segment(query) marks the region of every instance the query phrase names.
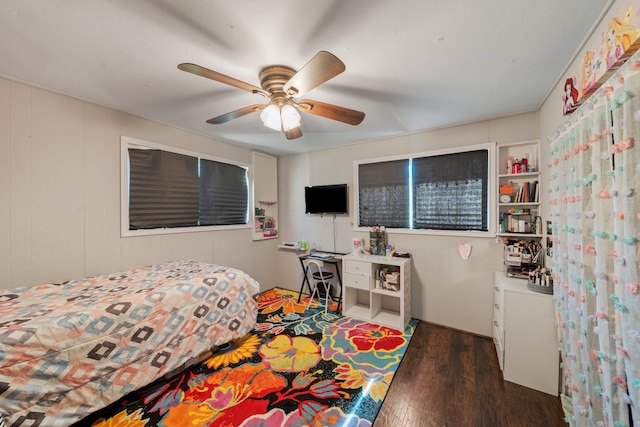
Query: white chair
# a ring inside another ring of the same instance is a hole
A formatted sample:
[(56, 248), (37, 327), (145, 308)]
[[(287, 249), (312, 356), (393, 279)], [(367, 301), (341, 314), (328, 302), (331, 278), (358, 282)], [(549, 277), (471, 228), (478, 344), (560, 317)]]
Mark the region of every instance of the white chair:
[(306, 308), (308, 310), (316, 294), (319, 302), (322, 301), (318, 286), (322, 285), (325, 291), (324, 300), (325, 314), (328, 309), (328, 304), (330, 297), (331, 283), (328, 281), (334, 277), (334, 273), (324, 270), (323, 269), (324, 262), (314, 259), (307, 259), (304, 261), (305, 267), (305, 273), (309, 279), (310, 284), (312, 278), (314, 283), (310, 298)]

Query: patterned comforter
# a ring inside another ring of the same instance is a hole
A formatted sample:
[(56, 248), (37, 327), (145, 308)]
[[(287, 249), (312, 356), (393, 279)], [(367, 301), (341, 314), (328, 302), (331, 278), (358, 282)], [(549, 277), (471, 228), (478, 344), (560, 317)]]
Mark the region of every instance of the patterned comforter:
[(125, 272), (58, 284), (0, 290), (0, 414), (8, 426), (68, 426), (96, 410), (184, 365), (197, 360), (199, 355), (212, 347), (242, 336), (255, 327), (257, 312), (258, 283), (241, 270), (193, 261), (180, 261), (131, 270)]

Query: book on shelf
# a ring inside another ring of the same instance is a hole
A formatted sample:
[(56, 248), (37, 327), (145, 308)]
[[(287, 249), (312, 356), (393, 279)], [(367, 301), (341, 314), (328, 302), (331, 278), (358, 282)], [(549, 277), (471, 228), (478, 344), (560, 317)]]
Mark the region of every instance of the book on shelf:
[(523, 182), (518, 190), (514, 196), (514, 203), (530, 203), (539, 201), (539, 188), (538, 181), (534, 181), (532, 182)]
[(538, 190), (538, 181), (533, 181), (529, 186), (529, 198), (530, 202), (537, 202), (538, 200), (537, 194)]

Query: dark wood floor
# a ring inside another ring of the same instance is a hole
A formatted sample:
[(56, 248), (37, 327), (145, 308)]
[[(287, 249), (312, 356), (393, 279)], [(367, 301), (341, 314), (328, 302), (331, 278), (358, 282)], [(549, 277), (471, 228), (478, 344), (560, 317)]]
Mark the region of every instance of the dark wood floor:
[(374, 427), (417, 427), (421, 426), (454, 427), (482, 426), (491, 427), (566, 427), (559, 398), (512, 383), (503, 381), (493, 343), (489, 338), (481, 337), (426, 323), (420, 321), (404, 358), (394, 378), (388, 394), (374, 423)]

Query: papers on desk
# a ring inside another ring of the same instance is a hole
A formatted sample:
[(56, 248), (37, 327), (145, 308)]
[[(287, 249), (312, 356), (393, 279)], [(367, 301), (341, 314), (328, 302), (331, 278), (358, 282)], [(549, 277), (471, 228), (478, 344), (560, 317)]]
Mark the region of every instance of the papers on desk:
[(314, 253), (309, 255), (310, 258), (324, 259), (328, 259), (333, 257), (333, 255), (332, 254), (318, 253)]

